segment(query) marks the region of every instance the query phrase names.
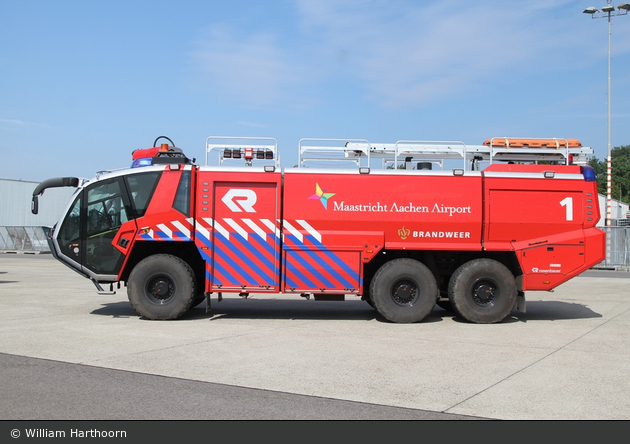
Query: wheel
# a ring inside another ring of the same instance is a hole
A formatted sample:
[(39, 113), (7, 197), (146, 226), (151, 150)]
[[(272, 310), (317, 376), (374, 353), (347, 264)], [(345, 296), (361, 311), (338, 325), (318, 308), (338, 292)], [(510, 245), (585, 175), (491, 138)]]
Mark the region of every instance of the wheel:
[(376, 309), (388, 320), (397, 323), (407, 323), (420, 322), (431, 312), (435, 305), (438, 297), (438, 287), (434, 276), (428, 268), (420, 262), (412, 259), (403, 258), (390, 261), (381, 266), (374, 276), (371, 285), (371, 296)]
[(370, 277), (368, 278), (364, 278), (364, 282), (363, 286), (364, 290), (364, 295), (362, 296), (362, 300), (364, 301), (374, 309), (376, 309), (373, 300), (371, 293), (371, 284), (372, 278)]
[(190, 266), (178, 257), (165, 254), (157, 254), (145, 258), (136, 265), (129, 276), (127, 288), (129, 301), (137, 313), (150, 319), (175, 319), (181, 316), (191, 307), (196, 295), (194, 274)]
[(196, 307), (202, 303), (206, 300), (206, 297), (203, 295), (199, 296), (195, 296), (195, 297), (193, 300), (190, 308), (192, 308)]
[(448, 288), (449, 300), (454, 311), (469, 322), (486, 324), (499, 322), (509, 315), (515, 306), (517, 294), (517, 288), (514, 276), (506, 266), (494, 260), (483, 258), (469, 261), (458, 268), (452, 276)]

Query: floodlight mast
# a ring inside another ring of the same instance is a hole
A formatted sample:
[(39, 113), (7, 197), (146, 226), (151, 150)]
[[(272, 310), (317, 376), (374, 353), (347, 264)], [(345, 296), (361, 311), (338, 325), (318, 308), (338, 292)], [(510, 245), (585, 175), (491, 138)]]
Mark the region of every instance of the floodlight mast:
[(614, 16), (627, 15), (630, 10), (630, 4), (626, 3), (620, 3), (616, 10), (612, 4), (612, 0), (607, 0), (607, 5), (603, 7), (601, 12), (594, 7), (588, 7), (582, 13), (590, 14), (593, 19), (598, 18), (608, 18), (608, 92), (607, 96), (608, 100), (607, 119), (607, 195), (606, 226), (611, 226), (611, 208), (612, 204), (611, 200), (612, 180), (611, 129), (611, 18)]

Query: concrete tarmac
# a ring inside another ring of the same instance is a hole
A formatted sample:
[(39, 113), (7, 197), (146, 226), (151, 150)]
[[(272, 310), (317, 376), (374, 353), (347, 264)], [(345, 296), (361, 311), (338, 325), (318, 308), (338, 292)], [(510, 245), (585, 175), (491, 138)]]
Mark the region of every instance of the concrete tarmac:
[[(129, 304), (124, 287), (109, 296), (98, 295), (93, 284), (48, 255), (0, 254), (0, 371), (2, 375), (0, 419), (165, 419), (140, 407), (152, 405), (151, 397), (184, 409), (208, 401), (199, 395), (206, 392), (233, 402), (232, 406), (221, 404), (227, 419), (231, 411), (251, 414), (237, 419), (462, 419), (553, 420), (630, 420), (630, 272), (590, 271), (558, 287), (554, 292), (528, 292), (526, 313), (515, 311), (503, 323), (488, 325), (471, 324), (438, 307), (419, 324), (394, 324), (386, 321), (366, 303), (352, 297), (344, 302), (306, 300), (292, 295), (253, 295), (246, 299), (227, 294), (220, 303), (213, 297), (211, 313), (206, 313), (205, 302), (177, 321), (152, 321), (139, 317)], [(103, 403), (64, 404), (60, 397), (76, 402), (89, 391), (100, 393)], [(139, 400), (137, 409), (119, 409), (117, 403)], [(170, 390), (173, 396), (166, 396), (158, 387)], [(353, 408), (358, 414), (343, 414)]]

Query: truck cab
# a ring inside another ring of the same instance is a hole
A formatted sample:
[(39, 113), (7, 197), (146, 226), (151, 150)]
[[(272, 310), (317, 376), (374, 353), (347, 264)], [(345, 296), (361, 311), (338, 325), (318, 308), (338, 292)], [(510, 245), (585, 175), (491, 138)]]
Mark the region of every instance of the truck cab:
[[(191, 162), (180, 150), (170, 146), (162, 145), (150, 152), (139, 150), (134, 154), (131, 167), (114, 171), (100, 173), (90, 180), (71, 177), (50, 179), (41, 183), (33, 192), (32, 213), (38, 214), (38, 198), (47, 188), (69, 186), (77, 188), (61, 219), (53, 228), (48, 239), (50, 250), (54, 257), (93, 282), (100, 292), (105, 292), (100, 284), (119, 282), (123, 268), (129, 258), (128, 253), (137, 236), (147, 236), (138, 227), (150, 206), (166, 208), (170, 211), (183, 212), (190, 218), (191, 192)], [(162, 201), (153, 201), (152, 197), (163, 176), (170, 176), (165, 185), (173, 189), (165, 196), (172, 195), (172, 201), (164, 206)]]

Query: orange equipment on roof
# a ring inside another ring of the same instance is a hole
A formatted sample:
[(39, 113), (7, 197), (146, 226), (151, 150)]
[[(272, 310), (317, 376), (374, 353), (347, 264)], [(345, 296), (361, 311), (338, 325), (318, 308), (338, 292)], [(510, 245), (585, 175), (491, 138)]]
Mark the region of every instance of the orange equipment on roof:
[(488, 146), (507, 147), (529, 147), (552, 148), (581, 147), (582, 146), (581, 142), (575, 139), (531, 139), (509, 138), (493, 138), (485, 141), (484, 145)]

